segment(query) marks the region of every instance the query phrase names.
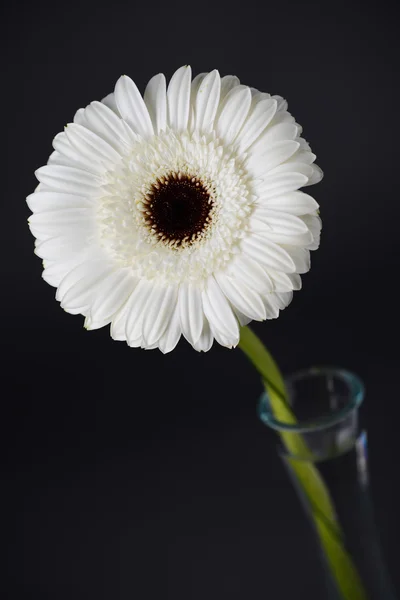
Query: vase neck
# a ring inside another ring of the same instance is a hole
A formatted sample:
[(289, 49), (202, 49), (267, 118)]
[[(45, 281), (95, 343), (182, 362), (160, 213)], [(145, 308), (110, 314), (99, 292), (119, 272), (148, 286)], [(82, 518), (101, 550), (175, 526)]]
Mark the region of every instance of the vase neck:
[(344, 453), (351, 449), (360, 435), (359, 411), (364, 395), (363, 385), (355, 375), (345, 371), (326, 368), (313, 369), (297, 373), (286, 380), (287, 396), (287, 410), (277, 404), (277, 400), (265, 392), (259, 404), (259, 414), (262, 421), (280, 434), (287, 452), (299, 458), (321, 460)]

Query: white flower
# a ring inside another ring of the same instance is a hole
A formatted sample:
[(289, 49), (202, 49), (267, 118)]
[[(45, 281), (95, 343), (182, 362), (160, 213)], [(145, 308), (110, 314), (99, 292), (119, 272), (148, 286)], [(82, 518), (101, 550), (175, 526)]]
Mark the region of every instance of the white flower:
[(159, 348), (165, 353), (174, 349), (182, 334), (196, 350), (208, 351), (215, 339), (225, 347), (234, 347), (239, 341), (239, 324), (275, 318), (301, 286), (300, 275), (310, 270), (310, 250), (318, 248), (321, 225), (315, 200), (298, 189), (320, 181), (323, 172), (313, 164), (315, 156), (301, 134), (301, 128), (287, 110), (287, 101), (240, 84), (236, 76), (221, 77), (217, 71), (191, 78), (191, 68), (187, 66), (177, 69), (168, 86), (162, 73), (149, 80), (143, 99), (132, 79), (124, 75), (118, 80), (113, 93), (77, 112), (72, 123), (55, 137), (49, 163), (35, 172), (40, 184), (26, 200), (32, 212), (29, 226), (36, 239), (35, 253), (43, 259), (43, 278), (57, 289), (56, 298), (66, 312), (85, 315), (85, 328), (95, 329), (111, 323), (111, 336), (116, 340), (125, 340), (132, 347)]

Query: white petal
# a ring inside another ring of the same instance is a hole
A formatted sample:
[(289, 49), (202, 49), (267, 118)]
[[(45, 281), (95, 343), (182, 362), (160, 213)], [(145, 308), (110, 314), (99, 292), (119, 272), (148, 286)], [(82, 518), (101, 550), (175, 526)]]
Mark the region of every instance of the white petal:
[(251, 223), (251, 230), (255, 233), (264, 238), (280, 245), (292, 245), (298, 247), (308, 247), (312, 243), (313, 239), (311, 232), (307, 231), (302, 233), (278, 233), (267, 228), (265, 224), (252, 218)]
[(309, 271), (310, 267), (310, 252), (308, 249), (296, 247), (286, 246), (285, 249), (290, 256), (295, 265), (297, 274), (303, 274)]
[(99, 191), (102, 179), (84, 170), (66, 166), (52, 165), (46, 165), (36, 170), (35, 175), (39, 181), (45, 185), (48, 189), (61, 192), (83, 196), (91, 195)]
[(276, 210), (272, 210), (265, 206), (257, 206), (253, 213), (254, 218), (264, 223), (269, 226), (268, 229), (277, 233), (290, 234), (299, 234), (308, 231), (308, 228), (302, 219), (290, 214)]
[(309, 181), (313, 174), (313, 166), (305, 163), (300, 162), (298, 163), (292, 162), (293, 156), (298, 153), (296, 151), (287, 161), (282, 164), (278, 165), (269, 172), (270, 176), (277, 174), (286, 173), (290, 173), (294, 172), (299, 173), (307, 177), (307, 183), (304, 185), (309, 185)]
[(268, 127), (250, 149), (250, 152), (260, 152), (262, 153), (268, 150), (269, 146), (280, 141), (291, 140), (295, 140), (298, 133), (298, 129), (296, 125), (289, 123), (285, 123)]
[(288, 103), (282, 96), (278, 95), (273, 95), (272, 97), (277, 100), (278, 104), (278, 111), (287, 111), (288, 105)]
[(198, 90), (199, 90), (201, 84), (204, 79), (208, 74), (209, 73), (203, 72), (205, 73), (200, 73), (193, 78), (191, 85), (191, 98), (193, 103), (195, 102)]
[(240, 85), (240, 80), (235, 76), (228, 75), (221, 78), (221, 86), (220, 101), (222, 102), (231, 90), (236, 87)]
[(130, 298), (130, 309), (126, 319), (126, 329), (125, 334), (129, 345), (132, 345), (134, 342), (142, 337), (143, 321), (147, 306), (147, 302), (153, 289), (154, 283), (142, 278), (135, 288), (133, 293)]
[(186, 129), (188, 125), (190, 107), (191, 85), (191, 70), (190, 66), (186, 65), (177, 70), (173, 75), (169, 83), (167, 93), (168, 117), (170, 127), (178, 132)]
[[(296, 125), (298, 131), (297, 132), (297, 136), (301, 136), (302, 132), (303, 132), (303, 128), (300, 124), (295, 121), (294, 120), (294, 124)], [(296, 138), (299, 140), (299, 137)]]
[(161, 73), (154, 76), (148, 83), (144, 95), (144, 101), (146, 105), (154, 127), (154, 132), (159, 133), (167, 128), (167, 105), (166, 82), (165, 75)]
[(271, 144), (267, 151), (262, 154), (257, 153), (249, 155), (248, 168), (252, 173), (255, 178), (261, 177), (285, 161), (296, 152), (299, 146), (298, 142), (291, 140), (287, 141), (282, 141)]
[(210, 329), (213, 336), (218, 343), (222, 346), (231, 349), (235, 347), (236, 347), (239, 342), (239, 335), (236, 337), (230, 337), (223, 334), (218, 330), (210, 323)]
[(103, 263), (92, 263), (90, 271), (87, 268), (85, 275), (73, 284), (65, 293), (61, 301), (61, 307), (68, 312), (73, 314), (82, 313), (82, 309), (87, 307), (89, 308), (96, 293), (96, 290), (100, 283), (111, 274), (114, 267)]
[[(77, 168), (77, 167), (81, 170), (85, 168), (77, 162), (74, 161), (57, 151), (53, 151), (50, 155), (48, 159), (47, 164), (53, 166), (65, 166)], [(65, 135), (64, 133), (57, 135)]]
[(132, 128), (134, 132), (145, 138), (152, 136), (154, 132), (153, 126), (150, 117), (149, 113), (142, 97), (135, 83), (129, 77), (124, 75), (117, 82), (115, 88), (115, 98), (118, 109), (122, 117)]
[[(28, 196), (26, 200), (30, 210), (36, 213), (50, 212), (68, 209), (82, 209), (82, 215), (84, 216), (89, 214), (88, 210), (92, 205), (92, 200), (88, 197), (83, 195), (79, 196), (72, 193), (63, 193), (55, 191), (38, 191)], [(30, 218), (30, 222), (42, 222), (41, 218), (35, 217), (34, 219)], [(45, 221), (51, 221), (54, 215), (50, 214)]]
[(301, 127), (297, 124), (293, 116), (289, 113), (285, 111), (281, 112), (277, 111), (275, 115), (270, 124), (271, 127), (287, 123), (288, 124), (293, 124), (297, 126), (298, 128), (298, 135), (300, 135), (301, 131)]
[(119, 116), (121, 116), (120, 114), (117, 106), (114, 92), (112, 92), (102, 99), (101, 102), (104, 104)]
[(265, 99), (255, 104), (253, 100), (254, 105), (242, 127), (238, 135), (239, 149), (240, 152), (245, 152), (259, 137), (268, 125), (270, 121), (273, 117), (276, 111), (277, 105), (276, 100), (272, 99)]
[(245, 285), (244, 283), (239, 283), (235, 280), (230, 278), (222, 273), (217, 273), (215, 276), (220, 288), (229, 300), (232, 305), (245, 315), (251, 319), (260, 321), (266, 319), (266, 314), (265, 309), (259, 294)]
[(213, 126), (220, 98), (220, 89), (221, 83), (219, 74), (217, 70), (214, 70), (207, 75), (202, 81), (197, 92), (195, 100), (194, 111), (195, 116), (194, 123), (194, 127), (199, 131), (203, 131), (208, 132)]
[(58, 224), (53, 224), (50, 226), (44, 223), (36, 224), (29, 222), (29, 228), (33, 236), (39, 241), (44, 241), (54, 237), (59, 237), (71, 235), (71, 233), (85, 239), (87, 242), (93, 238), (95, 233), (95, 227), (93, 221), (80, 220), (80, 221)]
[(243, 327), (249, 324), (252, 320), (252, 319), (242, 313), (241, 313), (239, 309), (235, 307), (233, 307), (234, 312), (236, 316), (241, 327)]
[(280, 309), (278, 310), (282, 310), (288, 306), (291, 302), (293, 298), (293, 291), (289, 291), (291, 292), (284, 292), (276, 293), (272, 295), (273, 299), (273, 303)]
[(204, 313), (210, 324), (211, 328), (216, 330), (231, 341), (231, 345), (237, 344), (239, 339), (239, 329), (237, 321), (233, 313), (228, 301), (215, 280), (213, 276), (209, 276), (206, 286), (202, 293), (202, 297)]
[(162, 286), (154, 285), (150, 296), (148, 300), (147, 308), (143, 320), (143, 339), (146, 347), (153, 345), (161, 338), (167, 327), (176, 304), (177, 292), (177, 287), (174, 285), (164, 287)]
[(288, 252), (275, 243), (265, 239), (257, 234), (254, 234), (250, 237), (242, 239), (242, 247), (244, 252), (264, 266), (280, 271), (288, 273), (296, 272), (296, 268), (294, 262)]
[(64, 165), (86, 170), (96, 175), (104, 176), (104, 166), (99, 160), (93, 160), (85, 154), (80, 152), (72, 145), (65, 132), (63, 132), (56, 135), (53, 141), (53, 147), (57, 152), (51, 155), (48, 162), (50, 164), (57, 164)]
[(302, 287), (302, 282), (301, 277), (299, 274), (295, 273), (291, 274), (286, 275), (290, 278), (293, 288), (293, 290), (296, 291), (300, 290)]
[(85, 109), (86, 127), (103, 139), (120, 154), (125, 154), (131, 148), (131, 136), (128, 135), (126, 125), (112, 110), (100, 102), (94, 101)]
[(84, 328), (90, 331), (94, 330), (99, 329), (109, 324), (111, 319), (109, 318), (102, 320), (96, 321), (92, 319), (90, 315), (87, 315), (85, 319), (84, 324)]
[(310, 165), (316, 160), (316, 155), (310, 151), (308, 150), (304, 150), (302, 147), (302, 140), (301, 138), (297, 138), (298, 143), (299, 141), (300, 146), (296, 153), (290, 158), (288, 162), (303, 163)]
[(66, 260), (57, 260), (55, 261), (43, 260), (44, 269), (42, 273), (42, 277), (50, 286), (58, 287), (66, 275), (74, 269), (77, 265), (82, 263), (85, 259), (84, 253), (78, 253), (76, 254), (70, 254)]
[(274, 270), (270, 268), (268, 272), (273, 282), (275, 292), (291, 292), (294, 288), (294, 282), (298, 282), (295, 278), (300, 276), (294, 272), (289, 274)]
[(196, 351), (201, 351), (205, 352), (209, 351), (212, 346), (214, 339), (211, 329), (207, 320), (204, 318), (203, 328), (200, 336), (196, 343), (192, 345)]
[(35, 248), (35, 254), (45, 260), (55, 261), (60, 260), (68, 260), (75, 254), (81, 252), (85, 246), (85, 238), (75, 235), (74, 237), (60, 236), (51, 238), (41, 241), (36, 241)]
[(313, 185), (320, 182), (323, 178), (323, 173), (322, 169), (318, 166), (314, 164), (312, 166), (311, 164), (312, 172), (307, 185)]
[[(82, 199), (78, 196), (67, 194), (61, 194), (57, 192), (36, 192), (30, 196), (36, 196), (37, 198), (46, 202), (51, 210), (36, 212), (29, 217), (29, 223), (40, 226), (53, 227), (64, 226), (68, 227), (72, 224), (88, 220), (92, 217), (93, 211), (91, 208), (79, 206), (75, 208), (74, 203), (79, 203)], [(60, 208), (58, 208), (57, 203), (60, 203)], [(32, 205), (33, 198), (30, 202)]]
[(188, 129), (192, 132), (195, 130), (195, 107), (197, 95), (199, 89), (201, 84), (204, 79), (209, 73), (201, 73), (194, 77), (191, 83), (191, 109), (189, 113)]
[(115, 313), (123, 306), (134, 289), (136, 281), (133, 277), (130, 268), (123, 268), (115, 271), (101, 283), (96, 291), (96, 296), (90, 310), (90, 316), (93, 321), (110, 320)]
[(127, 343), (129, 347), (134, 348), (142, 348), (147, 349), (147, 346), (143, 343), (143, 339), (142, 336), (137, 337), (139, 338), (132, 338), (127, 340)]
[[(29, 226), (32, 233), (37, 239), (47, 239), (59, 235), (66, 235), (73, 231), (82, 233), (86, 232), (88, 235), (94, 231), (95, 223), (93, 216), (92, 210), (87, 208), (72, 208), (42, 212), (36, 212), (29, 217)], [(70, 197), (77, 198), (75, 195)]]
[(245, 86), (237, 86), (230, 91), (225, 99), (223, 108), (218, 118), (216, 127), (218, 136), (228, 145), (234, 141), (244, 122), (248, 114), (251, 103), (251, 93), (249, 88)]
[(286, 244), (300, 246), (306, 246), (312, 242), (312, 235), (302, 219), (287, 213), (270, 210), (266, 208), (262, 207), (256, 209), (250, 219), (250, 224), (251, 230), (264, 237), (279, 244)]
[(299, 140), (301, 150), (305, 151), (306, 152), (311, 152), (311, 148), (309, 144), (304, 138), (301, 137), (297, 139)]
[(135, 299), (133, 293), (135, 288), (139, 281), (134, 277), (132, 292), (128, 297), (126, 301), (114, 315), (112, 320), (110, 332), (112, 339), (119, 341), (126, 341), (126, 321), (132, 305), (132, 303)]
[[(250, 88), (252, 95), (253, 101), (258, 102), (262, 100), (269, 99), (272, 97), (269, 93), (262, 92), (255, 88), (251, 87)], [(277, 105), (277, 101), (273, 98), (273, 99), (276, 103)]]
[(259, 263), (255, 261), (245, 254), (239, 254), (234, 257), (228, 268), (228, 275), (232, 278), (236, 278), (252, 289), (261, 294), (264, 294), (273, 291), (273, 284), (269, 276)]
[(121, 161), (121, 155), (109, 144), (97, 135), (85, 127), (74, 123), (69, 123), (65, 129), (65, 133), (72, 147), (82, 156), (92, 162), (103, 164), (106, 168), (112, 168)]
[(142, 349), (149, 350), (156, 349), (160, 346), (159, 345), (158, 341), (153, 344), (149, 345), (147, 345), (143, 340), (140, 346)]
[(263, 302), (266, 312), (266, 318), (270, 320), (278, 318), (279, 314), (279, 309), (276, 302), (274, 300), (275, 295), (276, 294), (272, 293), (265, 296), (262, 298)]
[(294, 191), (307, 184), (308, 178), (302, 174), (294, 172), (288, 173), (280, 173), (273, 175), (267, 175), (264, 179), (258, 186), (257, 192), (262, 198), (262, 200), (266, 200), (272, 197)]
[(189, 343), (193, 346), (195, 345), (199, 338), (203, 329), (204, 316), (202, 304), (201, 290), (196, 286), (190, 283), (181, 283), (179, 290), (179, 307), (182, 333)]
[(83, 108), (81, 108), (76, 111), (76, 112), (73, 119), (73, 122), (81, 125), (86, 126), (85, 109)]
[[(100, 255), (97, 259), (94, 259), (88, 252), (87, 255), (83, 257), (81, 262), (76, 264), (68, 270), (59, 285), (56, 294), (56, 300), (61, 301), (68, 290), (80, 280), (88, 276), (92, 272), (97, 272), (103, 268), (105, 262), (104, 257)], [(67, 267), (70, 262), (68, 261), (66, 265)]]
[(310, 196), (301, 191), (295, 191), (286, 194), (268, 198), (266, 202), (262, 204), (266, 209), (289, 213), (293, 215), (300, 216), (315, 212), (319, 207), (318, 203)]
[(161, 337), (158, 342), (159, 349), (165, 354), (171, 352), (175, 348), (178, 343), (182, 333), (180, 323), (179, 306), (177, 303), (172, 314), (169, 322), (164, 333)]
[(320, 217), (316, 215), (304, 215), (303, 220), (307, 226), (308, 226), (313, 237), (313, 241), (308, 246), (308, 250), (317, 250), (320, 244), (320, 239), (322, 224)]

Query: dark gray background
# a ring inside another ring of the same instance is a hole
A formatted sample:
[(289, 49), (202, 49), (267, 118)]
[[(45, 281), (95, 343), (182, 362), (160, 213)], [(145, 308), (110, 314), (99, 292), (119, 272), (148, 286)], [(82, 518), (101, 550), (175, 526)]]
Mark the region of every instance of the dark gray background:
[(357, 372), (366, 382), (372, 489), (383, 544), (394, 581), (400, 586), (397, 568), (400, 494), (398, 483), (400, 452), (398, 428), (398, 216), (398, 47), (395, 3), (311, 3), (238, 3), (78, 3), (10, 3), (3, 9), (2, 60), (2, 148), (5, 155), (2, 179), (2, 410), (5, 512), (7, 551), (6, 599), (65, 600), (98, 599), (250, 600), (323, 597), (314, 575), (316, 561), (304, 516), (276, 455), (271, 434), (256, 420), (255, 405), (262, 386), (241, 352), (214, 347), (207, 355), (195, 353), (184, 341), (171, 355), (132, 349), (111, 340), (107, 329), (86, 333), (82, 318), (64, 313), (54, 299), (54, 290), (41, 279), (41, 262), (33, 253), (33, 240), (26, 223), (29, 213), (24, 199), (37, 185), (32, 172), (47, 161), (53, 137), (73, 116), (76, 109), (109, 93), (120, 75), (129, 74), (142, 90), (150, 76), (163, 70), (169, 77), (181, 64), (191, 64), (195, 73), (218, 68), (221, 74), (237, 74), (243, 83), (286, 97), (326, 176), (311, 192), (320, 204), (324, 226), (321, 249), (313, 254), (312, 271), (304, 277), (304, 287), (278, 321), (255, 325), (255, 330), (273, 352), (285, 373), (314, 364), (336, 364)]

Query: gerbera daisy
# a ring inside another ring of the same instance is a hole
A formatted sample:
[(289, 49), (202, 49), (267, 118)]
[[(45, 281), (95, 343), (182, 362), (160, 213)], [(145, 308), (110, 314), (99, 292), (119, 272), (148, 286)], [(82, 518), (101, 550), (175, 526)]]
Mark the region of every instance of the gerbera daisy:
[(35, 171), (40, 184), (26, 200), (33, 214), (28, 221), (36, 241), (35, 253), (43, 259), (43, 278), (57, 289), (56, 298), (66, 312), (85, 315), (85, 328), (94, 329), (110, 324), (112, 339), (126, 341), (131, 347), (158, 348), (165, 353), (174, 349), (182, 334), (196, 350), (209, 351), (214, 339), (225, 347), (235, 347), (239, 340), (239, 325), (275, 318), (301, 286), (300, 275), (310, 269), (310, 251), (318, 248), (321, 225), (316, 200), (298, 189), (317, 182), (323, 177), (309, 146), (301, 136), (301, 128), (287, 110), (287, 101), (241, 84), (236, 76), (220, 77), (217, 70), (192, 78), (189, 65), (176, 70), (167, 87), (165, 76), (159, 73), (148, 82), (143, 98), (131, 78), (122, 75), (111, 94), (78, 110), (72, 122), (53, 141), (54, 150), (46, 165)]

